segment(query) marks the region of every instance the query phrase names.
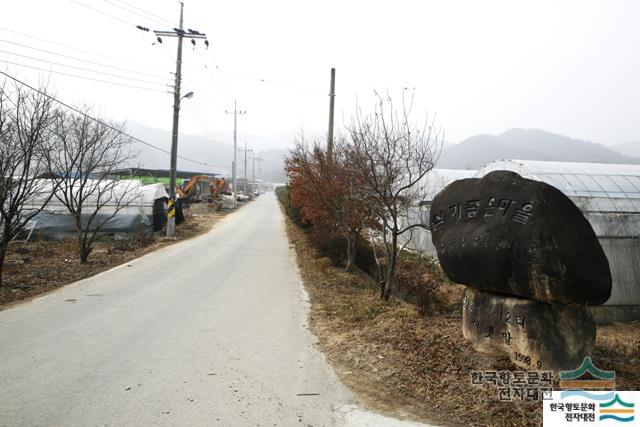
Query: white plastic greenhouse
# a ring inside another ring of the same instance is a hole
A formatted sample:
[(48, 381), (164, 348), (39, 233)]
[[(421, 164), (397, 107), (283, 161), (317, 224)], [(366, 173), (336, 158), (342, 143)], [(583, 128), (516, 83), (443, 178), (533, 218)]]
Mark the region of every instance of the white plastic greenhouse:
[(477, 176), (481, 177), (490, 172), (497, 170), (508, 170), (516, 172), (524, 177), (545, 182), (559, 189), (577, 205), (591, 224), (608, 258), (613, 280), (613, 290), (610, 298), (602, 309), (595, 309), (597, 317), (607, 319), (640, 318), (640, 165), (557, 162), (518, 160), (499, 160), (486, 165), (479, 170)]
[[(162, 184), (156, 184), (144, 185), (140, 180), (122, 180), (115, 183), (111, 182), (104, 182), (108, 189), (102, 197), (100, 204), (104, 204), (93, 224), (97, 222), (105, 222), (100, 232), (124, 235), (133, 235), (141, 233), (150, 234), (162, 228), (164, 221), (166, 200), (169, 198)], [(75, 233), (75, 225), (73, 217), (68, 212), (66, 207), (54, 196), (46, 205), (44, 209), (33, 218), (31, 232), (52, 238), (62, 238)], [(93, 212), (97, 203), (97, 191), (85, 200), (83, 207), (87, 214), (83, 214), (82, 219), (83, 223)], [(41, 207), (45, 200), (37, 197), (24, 206), (25, 210)], [(53, 185), (49, 180), (42, 180), (43, 194), (50, 194), (50, 190), (46, 191), (44, 189)], [(87, 188), (96, 185), (102, 185), (102, 183), (89, 181)], [(58, 189), (58, 195), (62, 197)]]
[[(435, 169), (433, 169), (424, 176), (423, 180), (420, 184), (420, 192), (423, 196), (422, 200), (418, 201), (417, 206), (409, 210), (408, 219), (408, 224), (424, 223), (428, 223), (429, 211), (430, 203), (436, 195), (451, 183), (457, 180), (474, 177), (478, 171), (474, 170)], [(419, 251), (435, 257), (437, 256), (435, 248), (432, 243), (431, 234), (428, 230), (421, 228), (414, 228), (411, 235), (411, 241), (408, 246), (411, 249)], [(406, 233), (400, 239), (405, 239), (409, 237)]]
[[(425, 197), (409, 215), (410, 223), (420, 222), (426, 223), (431, 202), (438, 192), (455, 180), (472, 177), (481, 177), (493, 171), (500, 170), (514, 171), (524, 177), (545, 182), (559, 189), (573, 201), (593, 227), (608, 259), (613, 279), (612, 295), (604, 306), (594, 308), (594, 313), (599, 321), (608, 320), (640, 319), (640, 165), (607, 164), (516, 160), (499, 160), (486, 165), (477, 171), (435, 169), (428, 174), (423, 193)], [(437, 256), (429, 231), (421, 230), (413, 235), (414, 242), (409, 246), (431, 256)]]

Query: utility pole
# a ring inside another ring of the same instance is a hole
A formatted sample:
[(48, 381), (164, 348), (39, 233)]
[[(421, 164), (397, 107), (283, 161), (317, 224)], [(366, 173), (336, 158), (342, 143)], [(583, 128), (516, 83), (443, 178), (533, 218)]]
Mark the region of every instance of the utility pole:
[[(257, 160), (258, 164), (258, 181), (260, 178), (260, 163), (265, 160), (263, 159), (258, 156), (253, 158), (254, 164), (253, 166), (255, 170), (255, 163)], [(258, 184), (258, 193), (260, 193), (260, 187)], [(253, 180), (255, 184), (255, 177)]]
[[(180, 1), (180, 13), (179, 28), (175, 28), (171, 31), (154, 30), (154, 33), (157, 37), (158, 42), (162, 43), (162, 37), (177, 37), (178, 41), (175, 80), (174, 91), (173, 118), (172, 137), (170, 167), (170, 180), (168, 209), (167, 238), (174, 238), (175, 234), (175, 216), (176, 186), (177, 162), (178, 135), (179, 115), (181, 97), (180, 93), (181, 87), (182, 46), (183, 38), (189, 38), (195, 46), (195, 39), (205, 39), (205, 43), (208, 47), (208, 42), (205, 34), (191, 29), (185, 32), (183, 28), (183, 15), (184, 3)], [(143, 31), (147, 31), (150, 29), (138, 26)], [(189, 97), (194, 94), (190, 91), (185, 97)]]
[(252, 173), (251, 190), (250, 190), (252, 195), (254, 194), (255, 190), (254, 191), (255, 179), (255, 153), (252, 153), (251, 159), (252, 161)]
[(328, 130), (327, 153), (329, 158), (332, 158), (334, 139), (333, 141), (334, 121), (334, 109), (335, 87), (335, 68), (331, 68), (331, 72), (330, 91), (329, 95), (330, 99), (329, 112), (329, 126)]
[(244, 153), (244, 176), (243, 189), (243, 193), (246, 197), (247, 193), (247, 152), (253, 152), (253, 149), (247, 149), (247, 144), (245, 139), (245, 148), (240, 150), (245, 152)]
[[(246, 114), (246, 110), (244, 111), (237, 111), (237, 104), (234, 99), (234, 108), (233, 112), (225, 111), (226, 114), (234, 114), (234, 130), (233, 134), (234, 144), (234, 158), (233, 162), (232, 173), (233, 193), (237, 193), (237, 183), (236, 178), (237, 174), (236, 169), (237, 171), (237, 150), (238, 152), (237, 145), (237, 115)], [(246, 150), (246, 143), (245, 148)]]

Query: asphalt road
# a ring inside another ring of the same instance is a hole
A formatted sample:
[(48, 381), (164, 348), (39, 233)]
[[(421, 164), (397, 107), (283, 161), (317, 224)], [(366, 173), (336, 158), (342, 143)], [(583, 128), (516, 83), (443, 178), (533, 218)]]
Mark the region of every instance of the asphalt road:
[(65, 287), (53, 293), (0, 312), (0, 425), (65, 426), (123, 425), (248, 426), (401, 425), (397, 421), (359, 409), (315, 345), (317, 339), (307, 330), (308, 304), (295, 261), (295, 254), (287, 242), (283, 218), (272, 192), (218, 222), (210, 233), (160, 250), (109, 271)]

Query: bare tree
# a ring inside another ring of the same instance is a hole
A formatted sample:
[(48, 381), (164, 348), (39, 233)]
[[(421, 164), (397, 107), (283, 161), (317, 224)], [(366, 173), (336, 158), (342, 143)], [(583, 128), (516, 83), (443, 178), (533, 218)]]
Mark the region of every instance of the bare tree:
[(370, 206), (378, 220), (381, 238), (384, 248), (384, 265), (381, 266), (380, 297), (388, 301), (394, 286), (394, 277), (399, 255), (411, 240), (411, 235), (401, 244), (399, 236), (411, 232), (416, 227), (426, 227), (426, 224), (416, 223), (411, 224), (406, 220), (409, 209), (420, 201), (421, 182), (427, 172), (433, 168), (442, 146), (443, 134), (434, 128), (434, 121), (427, 117), (420, 122), (414, 122), (412, 118), (413, 96), (408, 100), (403, 97), (400, 111), (396, 110), (390, 97), (383, 98), (376, 93), (377, 100), (374, 112), (367, 115), (358, 110), (349, 128), (352, 144), (350, 163), (362, 180), (362, 188), (368, 198)]
[(52, 100), (43, 92), (29, 91), (17, 85), (8, 90), (5, 82), (0, 89), (0, 287), (2, 283), (2, 271), (8, 245), (25, 226), (31, 220), (40, 212), (53, 195), (54, 187), (47, 181), (37, 178), (46, 171), (45, 155), (50, 151), (50, 138), (53, 121), (58, 113), (52, 104)]
[(60, 186), (54, 197), (65, 206), (73, 219), (77, 236), (79, 253), (81, 263), (86, 263), (92, 250), (95, 239), (99, 232), (125, 208), (137, 202), (136, 188), (130, 181), (122, 182), (113, 174), (116, 170), (127, 166), (132, 159), (130, 138), (123, 133), (124, 124), (110, 124), (94, 119), (86, 114), (65, 114), (58, 117), (55, 124), (56, 148), (50, 157), (49, 166), (50, 173), (55, 177)]

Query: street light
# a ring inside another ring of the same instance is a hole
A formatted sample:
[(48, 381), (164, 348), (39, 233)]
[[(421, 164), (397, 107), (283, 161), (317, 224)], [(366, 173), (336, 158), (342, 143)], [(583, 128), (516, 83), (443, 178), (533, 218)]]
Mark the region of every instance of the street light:
[(192, 90), (181, 97), (179, 95), (179, 86), (176, 86), (176, 91), (174, 94), (174, 111), (172, 137), (170, 175), (168, 212), (167, 231), (167, 237), (171, 239), (175, 237), (176, 192), (177, 158), (178, 132), (180, 101), (186, 98), (188, 99), (193, 97), (194, 93)]

